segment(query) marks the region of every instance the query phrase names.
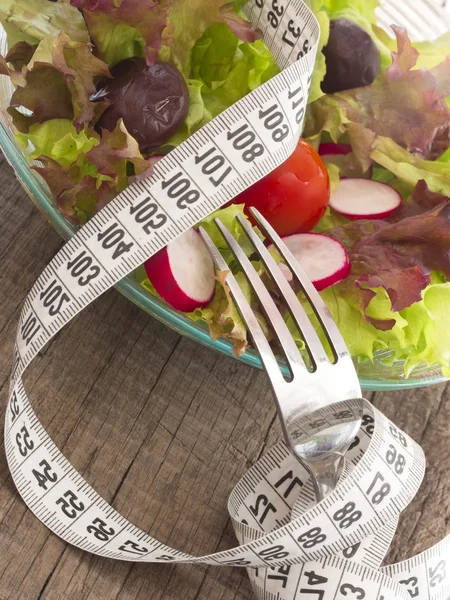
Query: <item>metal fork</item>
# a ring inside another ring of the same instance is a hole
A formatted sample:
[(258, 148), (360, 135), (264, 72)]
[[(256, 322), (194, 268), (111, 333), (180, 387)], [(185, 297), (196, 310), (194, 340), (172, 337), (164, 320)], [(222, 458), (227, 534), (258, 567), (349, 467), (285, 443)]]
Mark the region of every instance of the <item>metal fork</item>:
[[(254, 291), (284, 353), (291, 376), (289, 381), (284, 378), (276, 357), (257, 318), (246, 299), (228, 265), (204, 229), (200, 227), (200, 233), (213, 258), (216, 268), (221, 271), (229, 271), (226, 280), (234, 300), (245, 323), (271, 383), (285, 440), (289, 448), (311, 475), (317, 499), (322, 500), (337, 484), (343, 456), (355, 438), (361, 422), (363, 404), (359, 382), (350, 354), (342, 337), (324, 302), (299, 264), (271, 226), (256, 209), (250, 209), (260, 228), (275, 246), (296, 279), (317, 317), (327, 337), (334, 359), (330, 362), (327, 352), (296, 294), (267, 248), (246, 220), (238, 216), (239, 222), (263, 263), (266, 271), (278, 289), (305, 343), (311, 364), (308, 368), (273, 298), (241, 247), (219, 219), (214, 220)], [(299, 437), (296, 425), (298, 419), (337, 402), (359, 399), (356, 410), (347, 422), (334, 423), (311, 435)]]

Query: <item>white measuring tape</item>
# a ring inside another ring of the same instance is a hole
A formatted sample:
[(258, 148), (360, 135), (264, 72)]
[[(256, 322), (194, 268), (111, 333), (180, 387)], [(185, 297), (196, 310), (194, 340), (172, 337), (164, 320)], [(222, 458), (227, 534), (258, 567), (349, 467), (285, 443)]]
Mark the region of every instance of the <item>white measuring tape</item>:
[[(230, 495), (229, 508), (240, 547), (202, 557), (188, 555), (162, 544), (128, 522), (91, 488), (54, 445), (33, 412), (22, 383), (22, 373), (40, 350), (76, 314), (158, 250), (284, 161), (293, 151), (300, 137), (319, 36), (318, 22), (301, 0), (251, 0), (245, 8), (252, 25), (263, 29), (264, 39), (283, 71), (216, 118), (157, 164), (151, 178), (131, 185), (76, 234), (48, 265), (28, 295), (20, 318), (5, 428), (6, 454), (14, 482), (27, 505), (45, 525), (69, 543), (104, 557), (141, 562), (184, 562), (247, 567), (256, 594), (260, 599), (355, 600), (390, 600), (394, 599), (445, 600), (450, 596), (450, 535), (431, 550), (402, 563), (380, 569), (401, 513), (418, 491), (424, 472), (424, 456), (419, 446), (366, 401), (363, 426), (347, 456), (347, 467), (335, 491), (316, 506), (307, 473), (282, 443), (275, 447), (246, 474)], [(305, 434), (352, 415), (353, 401), (347, 401), (319, 411), (297, 424)]]

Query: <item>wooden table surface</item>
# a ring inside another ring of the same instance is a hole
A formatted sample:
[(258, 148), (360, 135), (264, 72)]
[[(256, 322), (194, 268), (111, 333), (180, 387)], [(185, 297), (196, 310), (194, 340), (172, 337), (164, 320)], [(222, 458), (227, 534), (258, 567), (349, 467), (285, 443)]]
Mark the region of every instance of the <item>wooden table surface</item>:
[[(53, 339), (35, 360), (25, 379), (36, 412), (60, 449), (96, 490), (126, 516), (157, 539), (189, 552), (208, 553), (234, 546), (235, 540), (226, 509), (227, 496), (240, 476), (281, 436), (267, 380), (262, 373), (214, 353), (172, 332), (112, 290), (95, 302)], [(0, 594), (1, 600), (245, 600), (254, 597), (243, 569), (133, 564), (99, 558), (68, 545), (43, 526), (25, 506), (12, 484), (2, 447), (0, 454)], [(387, 561), (399, 561), (429, 547), (450, 532), (450, 386), (442, 385), (421, 390), (368, 394), (371, 401), (423, 446), (428, 462), (427, 476), (417, 497), (404, 513)], [(23, 301), (32, 284), (63, 243), (19, 186), (5, 159), (0, 160), (0, 297), (0, 417), (2, 428), (16, 325)]]

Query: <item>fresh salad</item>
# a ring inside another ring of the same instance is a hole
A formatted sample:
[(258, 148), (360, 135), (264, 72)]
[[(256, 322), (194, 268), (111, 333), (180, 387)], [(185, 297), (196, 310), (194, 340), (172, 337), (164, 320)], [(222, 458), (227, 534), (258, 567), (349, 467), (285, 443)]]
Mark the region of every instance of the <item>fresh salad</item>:
[[(249, 285), (212, 220), (218, 216), (239, 241), (263, 279), (265, 271), (234, 216), (240, 214), (251, 220), (249, 207), (257, 207), (279, 233), (307, 271), (331, 311), (354, 357), (362, 361), (372, 360), (377, 350), (390, 350), (390, 360), (404, 360), (406, 377), (420, 363), (443, 365), (445, 374), (450, 375), (450, 33), (435, 41), (413, 43), (405, 30), (394, 25), (391, 36), (376, 25), (377, 0), (307, 0), (321, 26), (320, 48), (311, 87), (303, 139), (287, 161), (201, 223), (219, 247), (266, 331), (271, 335)], [(0, 0), (0, 20), (8, 36), (8, 54), (0, 59), (0, 73), (10, 77), (15, 87), (8, 110), (17, 131), (17, 139), (49, 186), (60, 212), (81, 226), (134, 180), (150, 175), (155, 162), (232, 104), (280, 72), (268, 48), (241, 13), (246, 0)], [(135, 272), (140, 285), (195, 321), (206, 322), (213, 338), (231, 337), (237, 355), (248, 347), (247, 331), (231, 298), (223, 272), (217, 273), (198, 233), (193, 228), (150, 259)], [(286, 311), (286, 321), (301, 346), (302, 341)], [(281, 266), (288, 280), (293, 279), (288, 267)], [(283, 0), (273, 0), (274, 10), (279, 10)]]

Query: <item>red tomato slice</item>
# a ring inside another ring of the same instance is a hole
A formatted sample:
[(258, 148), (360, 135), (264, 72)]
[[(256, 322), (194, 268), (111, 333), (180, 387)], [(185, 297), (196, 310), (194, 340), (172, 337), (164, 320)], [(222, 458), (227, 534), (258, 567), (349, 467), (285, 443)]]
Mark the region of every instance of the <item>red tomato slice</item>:
[(245, 213), (251, 218), (247, 207), (256, 207), (271, 224), (280, 236), (285, 236), (297, 233), (310, 231), (324, 215), (330, 196), (330, 184), (327, 169), (320, 156), (308, 142), (301, 140), (292, 155), (282, 164), (269, 174), (236, 197), (232, 203), (246, 205)]

